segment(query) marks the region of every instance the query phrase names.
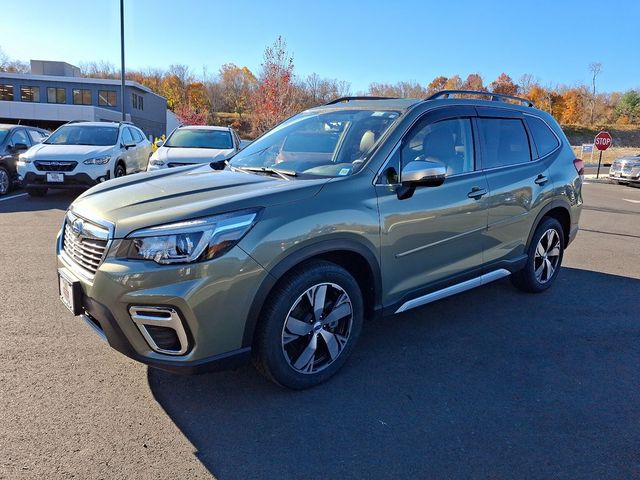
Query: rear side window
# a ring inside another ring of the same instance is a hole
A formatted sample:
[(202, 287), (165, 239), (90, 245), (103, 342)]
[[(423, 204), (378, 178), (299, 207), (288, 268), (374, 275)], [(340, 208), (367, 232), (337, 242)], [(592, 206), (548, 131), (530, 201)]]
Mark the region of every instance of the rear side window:
[(41, 131), (33, 130), (28, 130), (29, 134), (34, 144), (40, 143), (45, 140), (45, 135), (40, 132)]
[(521, 119), (485, 118), (479, 118), (478, 122), (480, 137), (483, 149), (483, 168), (486, 169), (528, 162), (531, 158), (530, 146), (526, 130)]
[(539, 157), (542, 157), (550, 153), (559, 146), (559, 142), (556, 136), (545, 122), (539, 118), (530, 116), (527, 116), (527, 120), (533, 139), (537, 148)]

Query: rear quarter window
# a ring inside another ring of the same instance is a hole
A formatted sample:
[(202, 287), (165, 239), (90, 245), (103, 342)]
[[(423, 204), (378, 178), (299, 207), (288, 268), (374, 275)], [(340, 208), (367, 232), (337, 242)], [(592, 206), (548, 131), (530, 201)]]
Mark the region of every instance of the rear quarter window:
[(523, 122), (519, 119), (509, 118), (479, 118), (478, 123), (480, 138), (482, 146), (482, 165), (483, 169), (487, 169), (529, 162), (531, 159), (531, 153), (528, 136)]
[(527, 116), (527, 122), (533, 138), (533, 140), (537, 148), (539, 157), (545, 156), (555, 150), (560, 144), (557, 137), (546, 123), (538, 117)]

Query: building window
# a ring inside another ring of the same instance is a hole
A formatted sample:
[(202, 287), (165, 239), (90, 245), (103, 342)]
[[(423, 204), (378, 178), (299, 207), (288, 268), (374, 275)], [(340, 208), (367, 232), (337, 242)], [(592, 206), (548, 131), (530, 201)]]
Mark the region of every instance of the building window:
[(73, 89), (73, 104), (78, 105), (91, 105), (92, 103), (91, 94), (91, 90), (87, 89)]
[(143, 100), (143, 96), (138, 95), (134, 93), (132, 93), (132, 100), (133, 108), (135, 109), (142, 110), (144, 109)]
[(0, 84), (0, 100), (7, 101), (14, 101), (13, 85), (4, 84)]
[(101, 90), (98, 92), (99, 96), (99, 100), (98, 104), (101, 106), (117, 107), (116, 92), (114, 91), (109, 91)]
[(20, 88), (21, 102), (40, 102), (40, 88), (36, 86), (21, 86)]
[(65, 104), (66, 102), (66, 92), (64, 88), (47, 87), (47, 99), (48, 103), (52, 103)]

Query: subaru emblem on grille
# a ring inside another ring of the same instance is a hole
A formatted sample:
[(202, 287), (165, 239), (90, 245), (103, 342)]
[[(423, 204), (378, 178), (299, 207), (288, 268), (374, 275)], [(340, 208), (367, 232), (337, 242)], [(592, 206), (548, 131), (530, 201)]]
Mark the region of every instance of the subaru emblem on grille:
[(71, 228), (74, 234), (78, 236), (82, 234), (83, 230), (83, 222), (81, 219), (78, 219), (74, 220), (71, 226)]

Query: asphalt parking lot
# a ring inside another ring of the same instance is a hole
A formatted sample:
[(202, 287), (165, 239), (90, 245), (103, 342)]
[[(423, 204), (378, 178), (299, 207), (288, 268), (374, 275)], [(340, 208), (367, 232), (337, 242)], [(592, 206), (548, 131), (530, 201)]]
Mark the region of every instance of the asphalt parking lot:
[(57, 298), (53, 242), (73, 193), (54, 193), (36, 200), (18, 193), (0, 202), (0, 478), (134, 478), (138, 479), (191, 478), (461, 478), (617, 479), (640, 478), (640, 189), (604, 184), (587, 184), (584, 190), (585, 203), (579, 235), (565, 255), (564, 267), (553, 289), (537, 296), (519, 293), (506, 280), (397, 316), (367, 323), (355, 353), (341, 373), (327, 384), (305, 392), (291, 392), (274, 387), (249, 367), (227, 372), (190, 377), (171, 375), (133, 362), (104, 345), (89, 328), (70, 315)]

